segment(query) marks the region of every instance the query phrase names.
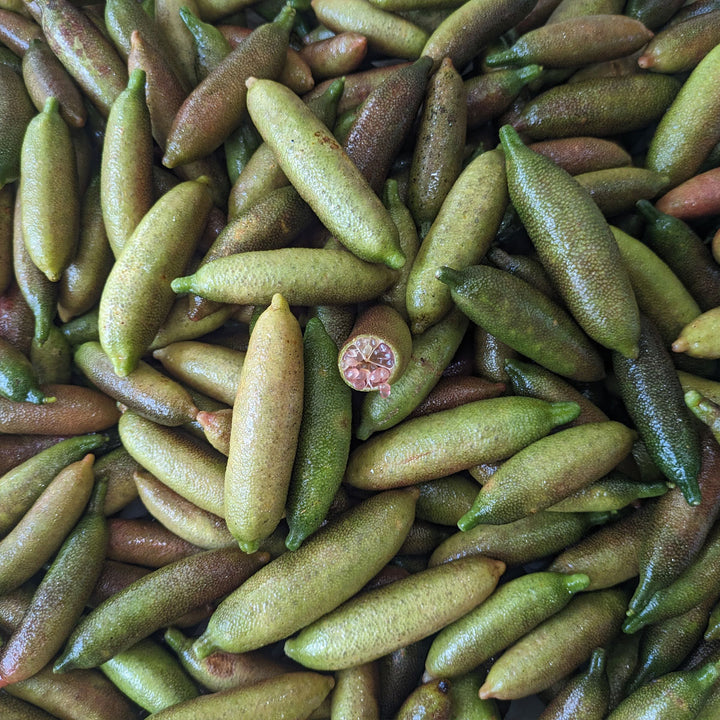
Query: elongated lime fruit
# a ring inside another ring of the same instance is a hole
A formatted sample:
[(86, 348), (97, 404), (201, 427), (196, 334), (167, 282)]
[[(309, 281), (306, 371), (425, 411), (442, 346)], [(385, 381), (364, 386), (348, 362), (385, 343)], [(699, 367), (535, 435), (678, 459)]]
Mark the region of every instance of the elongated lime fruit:
[(253, 121), (266, 143), (271, 147), (288, 179), (336, 238), (360, 258), (372, 262), (384, 263), (395, 269), (402, 267), (406, 260), (400, 248), (397, 229), (383, 204), (329, 130), (291, 90), (274, 81), (250, 78), (248, 82), (247, 107)]

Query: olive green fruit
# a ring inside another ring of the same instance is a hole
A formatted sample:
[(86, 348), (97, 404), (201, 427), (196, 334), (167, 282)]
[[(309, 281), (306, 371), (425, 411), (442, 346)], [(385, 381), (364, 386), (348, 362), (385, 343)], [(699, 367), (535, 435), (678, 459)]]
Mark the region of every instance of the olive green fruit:
[(96, 483), (85, 514), (68, 535), (58, 552), (50, 568), (44, 576), (23, 616), (22, 621), (0, 652), (0, 685), (22, 681), (42, 669), (62, 646), (72, 627), (78, 620), (96, 582), (100, 575), (106, 549), (108, 534), (104, 513), (104, 504), (107, 487), (105, 482)]
[(500, 132), (506, 159), (510, 197), (533, 242), (543, 264), (573, 316), (590, 337), (606, 347), (612, 348), (627, 357), (637, 357), (640, 330), (639, 313), (628, 275), (622, 265), (617, 244), (604, 217), (586, 191), (568, 174), (548, 159), (528, 149), (510, 126), (504, 126)]
[(478, 605), (492, 592), (505, 568), (505, 563), (487, 558), (475, 557), (461, 559), (425, 570), (376, 589), (369, 590), (351, 599), (337, 609), (304, 628), (299, 634), (285, 642), (285, 653), (292, 659), (312, 669), (325, 670), (343, 669), (373, 660), (428, 636), (457, 619)]
[(426, 671), (435, 677), (455, 677), (469, 672), (509, 646), (523, 635), (566, 605), (576, 593), (588, 586), (589, 578), (584, 574), (562, 575), (555, 573), (540, 572), (526, 575), (504, 584), (474, 610), (440, 631), (433, 641), (426, 660)]
[(77, 435), (66, 439), (44, 449), (7, 472), (0, 478), (0, 535), (6, 535), (18, 522), (56, 476), (68, 466), (82, 459), (88, 453), (97, 451), (108, 443), (108, 436), (101, 434)]
[(197, 688), (172, 655), (160, 645), (149, 639), (144, 639), (127, 650), (119, 653), (101, 665), (100, 669), (126, 696), (151, 713), (157, 713), (165, 708), (195, 697), (199, 694)]
[[(250, 76), (275, 78), (280, 74), (286, 56), (289, 34), (295, 15), (295, 10), (287, 5), (274, 22), (261, 25), (241, 44), (222, 60), (218, 66), (191, 92), (178, 110), (168, 134), (163, 161), (164, 165), (171, 168), (204, 158), (217, 148), (238, 126), (246, 109), (247, 93), (245, 82)], [(186, 30), (178, 15), (179, 24)]]
[(386, 11), (361, 0), (313, 0), (312, 7), (319, 21), (326, 27), (335, 32), (357, 32), (367, 37), (369, 47), (396, 57), (414, 59), (424, 55), (423, 47), (428, 37), (427, 33), (421, 28), (400, 16)]
[(249, 113), (265, 142), (271, 147), (288, 179), (336, 238), (364, 261), (384, 263), (395, 269), (402, 267), (406, 259), (400, 249), (397, 230), (388, 212), (360, 172), (326, 127), (296, 95), (277, 82), (250, 78), (247, 99)]
[(715, 91), (712, 78), (716, 77), (720, 63), (720, 48), (714, 47), (693, 70), (658, 125), (647, 152), (646, 167), (668, 176), (672, 188), (696, 174), (705, 158), (720, 138), (720, 122), (719, 118), (720, 99)]
[(119, 431), (124, 447), (136, 461), (166, 485), (186, 499), (205, 510), (220, 516), (224, 515), (224, 486), (225, 460), (222, 455), (207, 444), (178, 429), (162, 426), (144, 418), (132, 411), (126, 411), (120, 418)]
[(622, 77), (602, 77), (554, 86), (532, 99), (524, 106), (515, 126), (518, 131), (526, 134), (534, 140), (573, 137), (580, 135), (607, 136), (642, 128), (663, 116), (680, 89), (680, 83), (675, 77), (656, 74), (636, 74)]
[(569, 720), (573, 718), (577, 720), (602, 720), (606, 715), (608, 707), (610, 692), (606, 671), (606, 654), (604, 649), (599, 648), (593, 654), (590, 660), (590, 664), (586, 672), (572, 678), (563, 689), (552, 701), (541, 715), (539, 720)]
[(111, 109), (103, 143), (100, 192), (103, 220), (109, 242), (115, 257), (119, 256), (126, 242), (153, 203), (152, 180), (152, 164), (153, 150), (150, 115), (145, 98), (146, 73), (141, 69), (134, 69), (130, 74), (128, 86), (116, 99)]
[(309, 717), (310, 713), (319, 706), (334, 686), (334, 680), (330, 676), (306, 672), (293, 672), (266, 679), (252, 685), (235, 688), (205, 695), (178, 703), (152, 715), (159, 720), (194, 720), (199, 717), (240, 720), (258, 720), (262, 718), (284, 718), (298, 720)]
[(0, 187), (16, 180), (20, 174), (20, 159), (22, 143), (26, 128), (35, 113), (32, 103), (25, 88), (21, 77), (7, 66), (0, 64), (0, 122), (3, 128), (2, 139), (0, 139)]
[(617, 14), (591, 14), (552, 22), (525, 34), (508, 49), (487, 56), (484, 62), (491, 67), (510, 65), (527, 65), (534, 63), (547, 67), (571, 67), (610, 60), (628, 55), (643, 47), (653, 35), (640, 21)]
[(413, 333), (422, 333), (441, 319), (452, 306), (450, 289), (436, 278), (437, 267), (448, 265), (459, 270), (480, 262), (498, 230), (507, 204), (507, 192), (502, 154), (497, 149), (481, 154), (470, 162), (450, 188), (416, 255), (408, 280), (406, 303)]
[(615, 352), (613, 356), (613, 366), (623, 401), (640, 434), (654, 462), (667, 478), (679, 486), (689, 504), (698, 505), (701, 500), (697, 477), (700, 469), (700, 446), (697, 433), (684, 404), (682, 390), (671, 360), (657, 331), (647, 319), (641, 318), (640, 352), (635, 360)]
[(330, 611), (355, 594), (395, 555), (408, 533), (413, 520), (417, 491), (406, 489), (377, 494), (329, 522), (310, 537), (295, 551), (282, 554), (257, 573), (221, 603), (209, 621), (207, 629), (194, 646), (197, 657), (204, 658), (219, 649), (235, 652), (254, 650), (286, 637)]
[(277, 293), (258, 319), (251, 335), (233, 408), (229, 453), (225, 475), (224, 496), (225, 519), (231, 532), (245, 552), (255, 552), (263, 540), (273, 532), (283, 516), (297, 447), (303, 408), (304, 367), (302, 333), (298, 322), (283, 297)]
[(576, 403), (548, 403), (532, 398), (504, 397), (477, 401), (455, 408), (408, 420), (359, 446), (351, 453), (344, 481), (351, 486), (367, 490), (375, 490), (404, 486), (439, 478), (484, 462), (503, 459), (550, 432), (552, 428), (574, 419), (580, 411)]
[(337, 347), (318, 318), (311, 318), (307, 323), (304, 335), (304, 391), (302, 417), (297, 447), (287, 501), (286, 514), (289, 532), (284, 544), (291, 550), (296, 550), (305, 539), (319, 528), (326, 517), (334, 497), (341, 484), (350, 449), (352, 412), (350, 388), (343, 381), (337, 368)]
[(457, 522), (460, 530), (468, 530), (480, 523), (501, 524), (518, 520), (527, 515), (547, 508), (573, 492), (599, 479), (612, 469), (630, 452), (636, 433), (621, 423), (610, 421), (602, 423), (587, 423), (555, 433), (532, 443), (505, 461), (482, 488), (470, 510)]
[(608, 716), (608, 720), (688, 720), (697, 716), (714, 685), (720, 672), (717, 664), (709, 663), (695, 670), (670, 673), (663, 676), (656, 681), (643, 686), (627, 698)]
[(243, 582), (268, 560), (268, 554), (260, 553), (249, 556), (233, 547), (196, 553), (160, 568), (142, 577), (108, 598), (82, 619), (72, 632), (63, 651), (54, 663), (54, 671), (58, 673), (100, 665), (194, 608), (225, 595)]
[[(387, 266), (363, 261), (343, 248), (315, 248), (293, 247), (245, 252), (217, 259), (199, 268), (194, 275), (176, 278), (171, 285), (175, 293), (193, 292), (202, 297), (221, 302), (258, 305), (268, 305), (274, 294), (281, 292), (288, 302), (294, 305), (344, 304), (371, 300), (397, 280), (397, 273)], [(169, 342), (190, 338), (175, 338)], [(222, 320), (232, 313), (231, 308)], [(189, 321), (192, 327), (200, 324)], [(192, 337), (198, 337), (201, 333), (196, 332)]]
[(34, 264), (53, 282), (57, 282), (73, 257), (77, 245), (79, 218), (79, 199), (77, 170), (69, 129), (59, 113), (59, 104), (56, 98), (50, 97), (46, 101), (43, 111), (30, 122), (24, 137), (20, 164), (22, 177), (20, 193), (21, 198), (22, 230), (25, 246)]
[(15, 526), (0, 542), (0, 555), (2, 559), (0, 574), (0, 593), (5, 593), (18, 587), (33, 576), (54, 554), (63, 543), (70, 531), (82, 514), (92, 490), (94, 478), (92, 468), (95, 457), (89, 453), (83, 459), (68, 465), (57, 474)]
[(603, 646), (617, 634), (624, 614), (626, 596), (621, 590), (609, 589), (578, 595), (563, 609), (531, 631), (510, 648), (494, 663), (480, 692), (480, 698), (513, 699), (544, 690), (576, 668), (585, 660), (589, 658), (596, 647)]
[(171, 307), (174, 295), (170, 286), (171, 281), (182, 273), (200, 236), (212, 204), (206, 182), (188, 181), (177, 186), (161, 197), (144, 216), (126, 242), (122, 253), (113, 267), (103, 290), (98, 321), (101, 345), (111, 360), (116, 373), (125, 377), (134, 370), (140, 358), (148, 349)]
[(600, 380), (604, 375), (603, 363), (592, 343), (564, 310), (538, 290), (520, 278), (498, 269), (481, 265), (475, 265), (459, 270), (447, 267), (440, 267), (435, 274), (438, 279), (449, 287), (453, 301), (473, 322), (513, 349), (558, 374), (581, 381)]

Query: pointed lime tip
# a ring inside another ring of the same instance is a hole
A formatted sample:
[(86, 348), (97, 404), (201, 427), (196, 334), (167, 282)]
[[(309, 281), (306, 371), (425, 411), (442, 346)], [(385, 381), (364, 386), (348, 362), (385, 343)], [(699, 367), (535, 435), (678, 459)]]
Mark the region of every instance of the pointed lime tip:
[(623, 632), (627, 634), (633, 634), (643, 628), (649, 621), (645, 619), (647, 605), (645, 608), (631, 616), (626, 620), (622, 627)]
[(53, 666), (53, 673), (60, 674), (76, 669), (77, 666), (74, 659), (66, 654), (63, 654), (58, 658)]
[(305, 536), (291, 529), (288, 535), (285, 540), (285, 545), (288, 550), (293, 552), (297, 550), (301, 545), (305, 537)]
[(512, 380), (521, 377), (521, 368), (514, 359), (509, 358), (505, 360), (504, 364), (504, 368)]
[(238, 540), (238, 544), (240, 548), (244, 553), (248, 554), (252, 554), (258, 551), (260, 544), (260, 540), (256, 540), (248, 541)]
[(696, 670), (697, 675), (697, 679), (701, 684), (709, 686), (713, 684), (720, 674), (720, 661), (715, 660), (707, 663)]
[(324, 97), (328, 97), (332, 100), (339, 100), (344, 91), (345, 81), (345, 75), (332, 81), (323, 94)]
[(193, 32), (189, 25), (195, 25), (198, 19), (192, 12), (189, 7), (185, 6), (181, 6), (178, 11), (181, 18), (190, 32)]
[(588, 575), (581, 573), (577, 573), (566, 577), (565, 583), (568, 590), (573, 593), (579, 592), (589, 586), (590, 582), (590, 579)]
[(475, 527), (480, 524), (481, 520), (480, 513), (481, 509), (474, 506), (458, 520), (457, 525), (460, 530), (464, 532), (471, 530)]
[(484, 684), (479, 688), (478, 694), (481, 700), (485, 700), (492, 699), (495, 695), (496, 689), (486, 680)]
[(590, 665), (588, 671), (590, 673), (604, 672), (605, 669), (607, 656), (604, 648), (598, 648), (594, 651), (590, 661)]
[(401, 200), (399, 194), (399, 186), (397, 180), (391, 178), (386, 181), (383, 190), (383, 201), (386, 207), (396, 206), (401, 204)]
[(487, 56), (485, 59), (485, 64), (489, 67), (498, 67), (506, 65), (511, 65), (517, 63), (519, 59), (514, 51), (511, 48), (506, 50), (500, 51)]
[(42, 112), (45, 113), (59, 113), (59, 99), (53, 96), (49, 96), (45, 101)]
[(270, 305), (270, 309), (276, 311), (278, 310), (289, 311), (289, 305), (283, 295), (279, 293), (275, 293), (272, 297)]
[(628, 608), (626, 614), (630, 617), (636, 616), (648, 603), (652, 596), (653, 592), (647, 581), (644, 582), (641, 580), (628, 604)]
[(405, 255), (399, 249), (398, 251), (389, 253), (385, 259), (385, 264), (392, 269), (396, 270), (401, 268), (405, 265), (406, 259)]
[(702, 500), (700, 490), (696, 480), (695, 482), (680, 488), (686, 501), (689, 505), (695, 507), (700, 505)]
[(50, 402), (54, 402), (56, 398), (50, 398), (46, 396), (39, 388), (31, 388), (26, 392), (25, 396), (22, 401), (31, 403), (36, 404), (46, 404)]
[(137, 94), (142, 93), (144, 97), (146, 78), (146, 74), (144, 70), (140, 68), (136, 68), (131, 71), (128, 81), (127, 90), (132, 93)]
[(175, 143), (168, 142), (165, 153), (162, 159), (162, 163), (167, 169), (172, 169), (179, 164), (179, 149)]
[(285, 654), (292, 659), (294, 659), (295, 651), (294, 643), (293, 642), (293, 637), (285, 641), (283, 649)]
[(684, 393), (684, 397), (685, 403), (687, 407), (695, 412), (699, 407), (704, 398), (698, 391), (694, 390), (690, 390)]
[(639, 355), (639, 343), (640, 342), (636, 341), (632, 344), (623, 342), (610, 349), (614, 349), (624, 357), (631, 360), (636, 360)]
[(296, 11), (290, 3), (286, 3), (274, 19), (273, 23), (288, 31), (288, 34), (293, 26), (296, 15)]
[(361, 422), (356, 431), (355, 435), (359, 440), (364, 441), (368, 439), (372, 434), (374, 432), (368, 425)]
[(108, 353), (110, 356), (115, 374), (119, 377), (126, 377), (131, 374), (137, 365), (137, 360), (124, 356), (115, 356)]
[(543, 67), (535, 64), (520, 67), (516, 72), (516, 76), (527, 84), (541, 76), (544, 71)]
[(213, 411), (199, 411), (196, 416), (196, 420), (201, 426), (205, 431), (213, 427), (216, 416)]
[(517, 132), (512, 125), (506, 124), (499, 129), (499, 137), (503, 150), (506, 154), (519, 147), (525, 147), (525, 146)]
[(661, 213), (647, 200), (640, 200), (636, 203), (636, 207), (643, 217), (649, 222), (653, 222), (661, 216)]
[(666, 493), (675, 484), (665, 481), (657, 481), (640, 486), (640, 488), (637, 492), (638, 499), (657, 497)]
[(196, 656), (198, 658), (202, 660), (210, 655), (214, 652), (219, 649), (207, 634), (207, 632), (193, 643), (191, 650)]
[(182, 293), (190, 292), (192, 288), (193, 276), (187, 276), (175, 278), (171, 283), (171, 288), (174, 292), (179, 294)]
[(164, 639), (168, 646), (177, 653), (183, 650), (188, 643), (189, 639), (178, 629), (173, 627), (168, 627), (164, 635)]
[(451, 287), (457, 287), (462, 281), (462, 275), (459, 271), (447, 266), (442, 266), (436, 270), (435, 277), (441, 282)]
[(50, 282), (55, 283), (59, 282), (63, 274), (63, 270), (58, 270), (60, 271), (54, 269), (46, 268), (43, 272)]
[(565, 424), (574, 420), (580, 415), (581, 409), (578, 403), (571, 401), (564, 401), (551, 403), (553, 421), (558, 425)]

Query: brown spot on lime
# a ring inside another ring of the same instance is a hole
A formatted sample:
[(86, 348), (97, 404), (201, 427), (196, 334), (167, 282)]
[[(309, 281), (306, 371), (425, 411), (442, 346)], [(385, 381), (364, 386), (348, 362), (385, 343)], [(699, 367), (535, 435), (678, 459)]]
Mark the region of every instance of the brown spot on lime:
[(414, 463), (427, 456), (431, 454), (431, 449), (422, 453), (415, 454), (406, 456), (407, 457), (403, 460), (403, 464), (410, 464)]
[(314, 133), (314, 136), (318, 138), (321, 144), (328, 145), (331, 149), (336, 150), (340, 148), (340, 146), (334, 138), (319, 130)]

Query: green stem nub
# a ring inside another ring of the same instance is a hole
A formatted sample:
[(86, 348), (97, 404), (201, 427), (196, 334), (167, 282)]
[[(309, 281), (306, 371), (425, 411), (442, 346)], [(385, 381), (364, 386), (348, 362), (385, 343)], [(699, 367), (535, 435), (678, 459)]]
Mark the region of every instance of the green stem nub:
[(192, 290), (193, 276), (186, 276), (182, 277), (175, 278), (171, 283), (171, 288), (174, 292), (179, 294), (189, 292)]
[(511, 48), (506, 50), (500, 51), (487, 56), (485, 60), (486, 65), (490, 67), (500, 67), (502, 66), (516, 64), (519, 59), (515, 51)]
[(463, 283), (463, 276), (459, 271), (449, 267), (443, 266), (438, 269), (435, 273), (435, 278), (452, 288), (457, 287)]

